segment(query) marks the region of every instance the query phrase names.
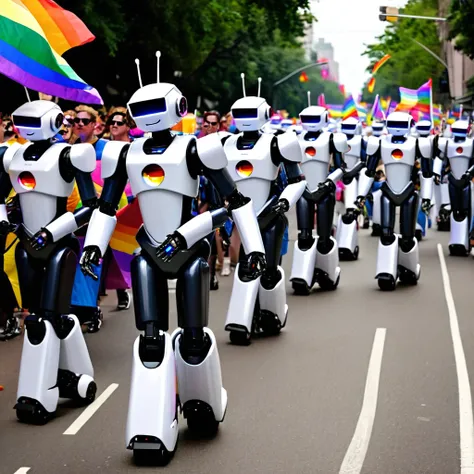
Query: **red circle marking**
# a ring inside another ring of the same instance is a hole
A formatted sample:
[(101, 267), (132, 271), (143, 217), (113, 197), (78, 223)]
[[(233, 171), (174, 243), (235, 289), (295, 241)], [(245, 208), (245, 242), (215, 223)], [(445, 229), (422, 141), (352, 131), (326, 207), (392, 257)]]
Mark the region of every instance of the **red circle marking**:
[(462, 154), (463, 153), (463, 149), (462, 147), (458, 147), (457, 146), (456, 151), (458, 154)]
[(249, 177), (253, 172), (253, 165), (249, 162), (245, 160), (238, 162), (236, 166), (236, 172), (242, 177)]
[(155, 164), (150, 164), (144, 168), (142, 172), (142, 176), (144, 180), (147, 184), (151, 186), (156, 187), (160, 186), (164, 179), (165, 175), (164, 171), (159, 165)]
[(392, 151), (392, 157), (397, 160), (399, 160), (403, 158), (403, 154), (402, 150), (398, 149), (396, 149)]
[(24, 171), (23, 173), (22, 171), (18, 177), (18, 181), (20, 185), (24, 188), (29, 190), (33, 190), (34, 189), (36, 185), (36, 181), (32, 173)]
[(305, 150), (306, 155), (311, 156), (315, 156), (316, 154), (316, 149), (313, 147), (307, 147)]

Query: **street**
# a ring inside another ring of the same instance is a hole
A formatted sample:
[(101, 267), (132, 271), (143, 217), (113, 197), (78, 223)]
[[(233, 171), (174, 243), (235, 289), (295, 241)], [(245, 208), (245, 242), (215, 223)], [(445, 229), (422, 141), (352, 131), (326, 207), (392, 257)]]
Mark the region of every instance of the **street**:
[[(295, 218), (291, 213), (290, 253), (284, 259), (289, 307), (288, 324), (278, 337), (254, 340), (249, 347), (231, 346), (224, 325), (233, 277), (220, 277), (220, 290), (211, 293), (210, 325), (218, 341), (225, 387), (229, 397), (227, 414), (216, 439), (203, 441), (190, 437), (182, 417), (179, 444), (175, 457), (165, 469), (167, 473), (210, 474), (264, 473), (333, 474), (450, 474), (474, 472), (461, 469), (461, 453), (466, 467), (474, 467), (474, 453), (471, 391), (467, 374), (474, 378), (474, 328), (472, 288), (474, 265), (472, 258), (450, 257), (448, 253), (449, 234), (430, 229), (427, 238), (420, 243), (421, 278), (417, 287), (401, 287), (391, 293), (379, 292), (375, 278), (375, 259), (378, 240), (366, 230), (360, 231), (360, 256), (357, 262), (342, 262), (341, 282), (337, 291), (325, 293), (316, 288), (310, 296), (293, 296), (289, 281), (293, 241), (296, 237)], [(0, 345), (0, 383), (5, 389), (0, 394), (0, 473), (7, 474), (85, 473), (89, 472), (138, 473), (151, 470), (134, 466), (131, 452), (125, 449), (125, 431), (130, 381), (132, 344), (138, 333), (134, 326), (133, 309), (117, 313), (115, 291), (110, 291), (103, 305), (104, 323), (99, 333), (85, 335), (94, 366), (98, 392), (96, 402), (84, 410), (62, 400), (55, 419), (45, 426), (29, 426), (17, 422), (14, 410), (22, 337)], [(171, 331), (176, 327), (174, 292), (170, 290), (171, 306)], [(438, 253), (438, 242), (442, 245), (443, 260)], [(442, 266), (445, 258), (447, 271), (443, 277)], [(460, 402), (463, 415), (460, 428)]]

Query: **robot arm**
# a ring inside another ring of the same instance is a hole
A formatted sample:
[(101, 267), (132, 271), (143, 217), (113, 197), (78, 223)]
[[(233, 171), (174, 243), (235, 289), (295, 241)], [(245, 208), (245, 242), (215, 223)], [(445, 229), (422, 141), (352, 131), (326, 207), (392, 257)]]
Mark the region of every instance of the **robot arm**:
[(130, 145), (123, 142), (112, 142), (107, 143), (103, 150), (102, 159), (102, 167), (101, 172), (104, 185), (98, 204), (98, 208), (93, 211), (89, 224), (84, 244), (84, 250), (80, 260), (81, 269), (85, 275), (88, 275), (97, 280), (97, 278), (92, 269), (92, 265), (97, 265), (105, 253), (115, 228), (117, 220), (115, 215), (122, 195), (125, 189), (127, 182), (126, 159), (128, 150)]
[(5, 203), (13, 187), (8, 172), (7, 158), (9, 147), (3, 146), (5, 147), (0, 147), (0, 235), (3, 236), (7, 235), (11, 229), (8, 218), (6, 205)]
[[(195, 149), (191, 150), (191, 161), (194, 175), (203, 174), (209, 179), (223, 199), (229, 201), (229, 210), (239, 232), (244, 250), (246, 254), (265, 253), (255, 211), (251, 199), (243, 196), (237, 189), (231, 177), (226, 168), (227, 164), (227, 158), (220, 141), (214, 133), (198, 140)], [(196, 168), (196, 163), (199, 163), (198, 168)]]
[(68, 152), (69, 161), (72, 166), (81, 199), (83, 204), (82, 208), (77, 210), (73, 213), (67, 212), (46, 226), (42, 232), (47, 235), (40, 235), (41, 240), (39, 243), (37, 238), (35, 247), (42, 248), (50, 238), (55, 243), (65, 236), (74, 232), (81, 227), (87, 224), (97, 203), (97, 199), (94, 185), (92, 179), (91, 174), (94, 170), (96, 165), (96, 156), (94, 148), (91, 144), (76, 144), (71, 146)]
[(347, 136), (342, 133), (332, 133), (330, 139), (330, 153), (332, 153), (335, 167), (345, 169), (346, 165), (343, 158), (343, 154), (348, 152), (350, 149), (347, 142)]
[[(420, 176), (421, 188), (420, 192), (422, 201), (426, 202), (431, 200), (433, 192), (433, 162), (431, 158), (432, 154), (432, 144), (429, 139), (419, 140), (417, 142), (417, 151), (421, 166), (421, 174)], [(423, 207), (429, 207), (429, 202), (428, 204)]]
[(366, 150), (367, 160), (367, 168), (365, 172), (360, 173), (358, 187), (358, 202), (362, 203), (370, 191), (373, 184), (377, 166), (379, 162), (380, 157), (379, 152), (380, 146), (380, 142), (378, 138), (370, 136), (368, 141)]

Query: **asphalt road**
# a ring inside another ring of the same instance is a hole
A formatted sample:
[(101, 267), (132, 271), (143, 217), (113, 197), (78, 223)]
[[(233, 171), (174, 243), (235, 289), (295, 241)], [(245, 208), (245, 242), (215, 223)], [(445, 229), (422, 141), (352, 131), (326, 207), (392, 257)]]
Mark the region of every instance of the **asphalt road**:
[[(216, 439), (205, 441), (194, 439), (188, 434), (183, 419), (177, 453), (165, 472), (197, 474), (271, 473), (332, 474), (471, 474), (474, 470), (474, 451), (471, 392), (468, 374), (474, 374), (473, 258), (448, 257), (448, 235), (432, 229), (420, 248), (422, 275), (417, 287), (398, 287), (394, 293), (380, 293), (374, 279), (377, 242), (367, 231), (361, 231), (359, 261), (343, 263), (340, 287), (335, 292), (325, 293), (316, 290), (308, 297), (293, 296), (288, 283), (289, 318), (287, 326), (278, 337), (253, 341), (250, 347), (236, 347), (229, 344), (224, 324), (232, 277), (220, 278), (221, 288), (211, 294), (211, 324), (218, 341), (225, 387), (230, 394), (227, 415)], [(61, 404), (55, 419), (45, 426), (30, 426), (17, 423), (14, 410), (21, 339), (0, 344), (0, 383), (5, 389), (0, 394), (0, 474), (26, 473), (35, 474), (108, 472), (112, 473), (147, 472), (151, 469), (133, 466), (132, 453), (124, 448), (124, 436), (130, 381), (132, 344), (137, 335), (132, 310), (116, 313), (114, 291), (104, 304), (105, 322), (99, 333), (86, 336), (96, 374), (99, 395), (104, 392), (111, 395), (77, 432), (78, 418), (83, 411), (66, 402)], [(437, 243), (442, 243), (447, 269), (444, 281)], [(170, 318), (173, 330), (176, 323), (176, 311), (172, 304)], [(292, 260), (287, 256), (283, 262), (288, 277)], [(63, 434), (69, 429), (77, 434)]]

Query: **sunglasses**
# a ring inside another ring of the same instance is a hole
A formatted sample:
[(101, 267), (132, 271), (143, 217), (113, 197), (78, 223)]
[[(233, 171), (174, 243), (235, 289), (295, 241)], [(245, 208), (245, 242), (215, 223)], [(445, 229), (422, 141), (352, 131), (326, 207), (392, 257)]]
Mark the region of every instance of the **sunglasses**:
[(81, 118), (76, 117), (74, 120), (74, 123), (77, 124), (81, 123), (82, 122), (84, 126), (85, 126), (89, 125), (92, 121), (91, 119)]
[(205, 120), (205, 123), (211, 126), (217, 126), (218, 124), (218, 122), (211, 122), (207, 120)]
[(125, 125), (125, 122), (123, 121), (114, 121), (114, 120), (109, 122), (109, 125), (114, 126), (114, 125), (118, 127)]

